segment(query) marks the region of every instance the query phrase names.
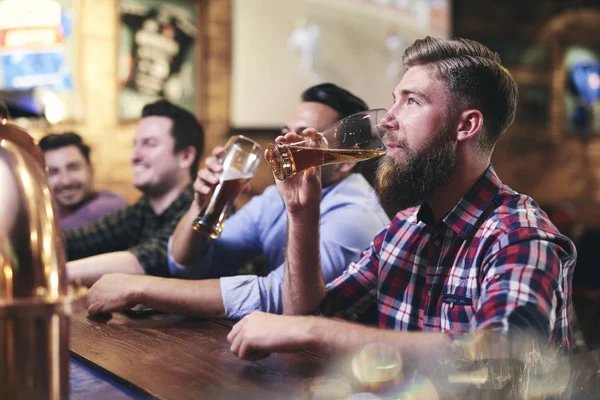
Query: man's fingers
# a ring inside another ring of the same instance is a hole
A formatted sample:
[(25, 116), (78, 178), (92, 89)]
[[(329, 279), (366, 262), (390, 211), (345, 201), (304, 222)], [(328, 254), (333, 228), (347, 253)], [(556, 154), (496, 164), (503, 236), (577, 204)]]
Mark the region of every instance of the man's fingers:
[(228, 341), (232, 344), (235, 338), (239, 333), (241, 329), (246, 322), (246, 320), (247, 319), (243, 318), (233, 326), (230, 332), (227, 337)]
[(289, 143), (293, 143), (298, 142), (303, 140), (303, 137), (294, 132), (288, 132), (284, 137), (286, 142)]
[(309, 137), (314, 136), (314, 135), (319, 133), (315, 128), (311, 127), (304, 129), (302, 133), (302, 136)]
[(209, 185), (216, 185), (219, 181), (218, 177), (214, 174), (206, 169), (203, 169), (199, 171), (198, 176), (199, 179)]
[(217, 157), (208, 157), (205, 162), (206, 169), (214, 173), (218, 173), (222, 172), (223, 168)]
[(224, 152), (225, 149), (224, 146), (216, 146), (212, 151), (212, 155), (217, 158), (221, 156)]
[(230, 350), (233, 354), (239, 357), (240, 357), (240, 355), (239, 350), (241, 345), (243, 334), (241, 333), (235, 336), (230, 342), (231, 343)]

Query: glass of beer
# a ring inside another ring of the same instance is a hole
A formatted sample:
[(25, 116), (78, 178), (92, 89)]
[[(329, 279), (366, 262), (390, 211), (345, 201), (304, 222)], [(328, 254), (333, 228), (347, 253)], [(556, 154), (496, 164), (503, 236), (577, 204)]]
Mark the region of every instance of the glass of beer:
[(269, 163), (275, 177), (280, 180), (284, 180), (310, 167), (330, 164), (361, 161), (384, 155), (387, 149), (382, 140), (385, 134), (389, 132), (381, 123), (387, 114), (387, 109), (374, 109), (354, 114), (333, 124), (322, 132), (314, 139), (319, 143), (321, 147), (308, 146), (306, 142), (286, 143), (273, 142), (269, 144), (265, 157)]
[(224, 223), (236, 199), (247, 182), (253, 177), (260, 162), (262, 151), (261, 146), (255, 141), (241, 135), (230, 137), (225, 147), (224, 155), (219, 160), (223, 167), (218, 183), (210, 191), (198, 217), (194, 220), (192, 226), (195, 231), (201, 232), (213, 238), (218, 238), (222, 231)]

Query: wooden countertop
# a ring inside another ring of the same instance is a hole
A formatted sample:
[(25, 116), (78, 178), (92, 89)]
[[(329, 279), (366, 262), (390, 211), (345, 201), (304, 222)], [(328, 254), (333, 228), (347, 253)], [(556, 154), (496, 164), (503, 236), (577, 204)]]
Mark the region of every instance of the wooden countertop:
[(226, 339), (232, 323), (224, 320), (201, 320), (161, 314), (140, 318), (134, 318), (121, 314), (114, 314), (106, 318), (91, 318), (84, 312), (72, 316), (70, 350), (76, 358), (91, 368), (112, 376), (143, 396), (148, 395), (161, 399), (238, 398), (254, 398), (261, 399), (288, 398), (301, 389), (306, 381), (322, 372), (326, 362), (324, 358), (312, 353), (275, 354), (259, 362), (247, 362), (239, 359), (229, 352), (229, 344)]

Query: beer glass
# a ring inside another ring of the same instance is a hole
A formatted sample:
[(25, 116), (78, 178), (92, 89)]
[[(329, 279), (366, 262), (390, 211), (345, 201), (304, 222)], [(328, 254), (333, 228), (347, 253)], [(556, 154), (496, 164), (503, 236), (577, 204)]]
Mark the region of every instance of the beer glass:
[(275, 177), (279, 180), (284, 180), (310, 167), (338, 163), (362, 161), (383, 155), (387, 151), (382, 139), (390, 131), (380, 124), (388, 112), (384, 109), (373, 109), (354, 114), (333, 124), (314, 138), (322, 146), (318, 148), (309, 146), (303, 141), (294, 143), (283, 143), (273, 142), (269, 144), (265, 157), (269, 163)]
[(213, 238), (218, 238), (222, 231), (224, 223), (235, 201), (245, 184), (253, 177), (260, 162), (262, 150), (260, 145), (254, 141), (241, 135), (230, 137), (225, 147), (224, 155), (219, 160), (223, 167), (218, 183), (210, 191), (199, 215), (193, 222), (192, 226), (195, 231), (201, 232)]

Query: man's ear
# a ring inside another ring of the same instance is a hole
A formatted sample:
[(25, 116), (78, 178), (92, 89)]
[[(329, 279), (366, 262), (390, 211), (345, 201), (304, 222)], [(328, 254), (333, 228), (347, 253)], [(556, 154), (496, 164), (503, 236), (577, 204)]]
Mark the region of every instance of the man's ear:
[(340, 166), (338, 170), (343, 173), (347, 173), (351, 171), (357, 164), (357, 162), (346, 162), (348, 163), (344, 163), (340, 164)]
[(483, 116), (479, 110), (475, 109), (467, 110), (462, 112), (459, 118), (458, 125), (457, 134), (456, 138), (458, 142), (467, 140), (474, 137), (476, 134), (480, 133), (483, 127)]
[(186, 148), (180, 151), (180, 167), (183, 169), (189, 169), (193, 163), (194, 160), (196, 156), (197, 152), (196, 148), (193, 146), (187, 146)]

